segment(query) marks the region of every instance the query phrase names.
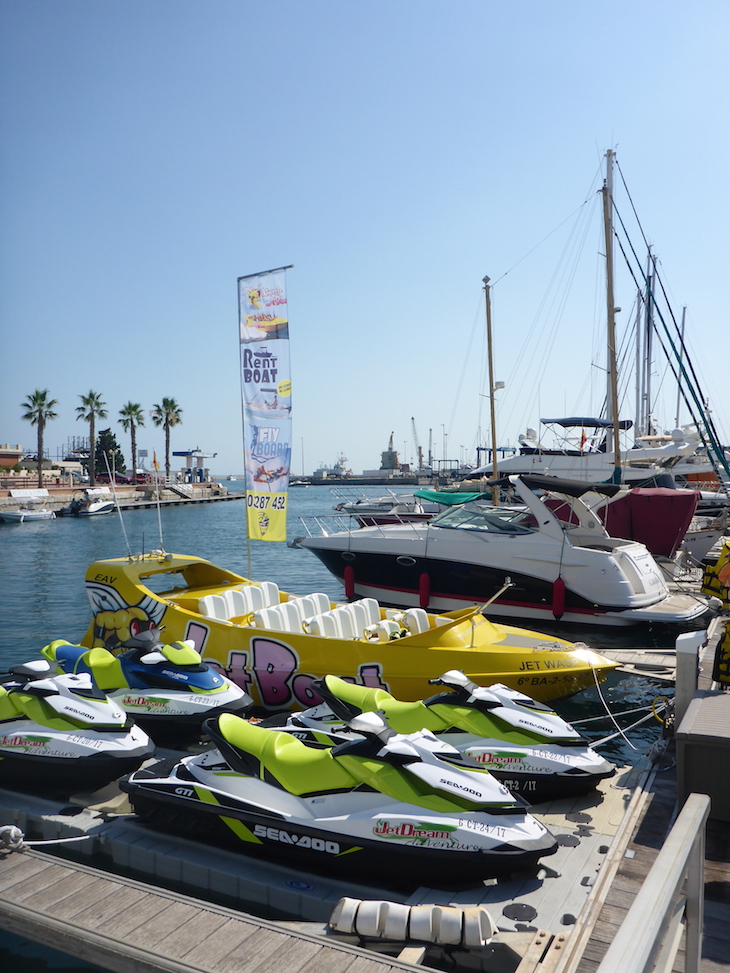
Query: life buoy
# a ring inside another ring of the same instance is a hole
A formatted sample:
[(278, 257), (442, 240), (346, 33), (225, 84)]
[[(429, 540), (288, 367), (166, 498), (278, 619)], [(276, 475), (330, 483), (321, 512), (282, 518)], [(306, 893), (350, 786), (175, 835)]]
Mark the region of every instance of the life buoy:
[(556, 619), (560, 619), (564, 613), (565, 603), (565, 584), (562, 578), (558, 577), (553, 583), (552, 612)]

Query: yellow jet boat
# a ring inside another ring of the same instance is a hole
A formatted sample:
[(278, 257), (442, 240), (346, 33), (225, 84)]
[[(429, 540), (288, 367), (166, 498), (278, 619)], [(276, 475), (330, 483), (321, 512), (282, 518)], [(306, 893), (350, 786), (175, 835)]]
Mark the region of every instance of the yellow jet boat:
[(335, 674), (369, 687), (384, 689), (400, 699), (414, 701), (428, 695), (428, 680), (450, 669), (460, 669), (477, 684), (501, 683), (543, 702), (570, 696), (604, 679), (617, 665), (581, 643), (573, 643), (524, 629), (493, 623), (478, 605), (435, 616), (418, 607), (402, 611), (381, 608), (374, 598), (335, 605), (322, 592), (299, 596), (280, 591), (274, 581), (254, 582), (203, 559), (157, 551), (142, 556), (95, 561), (87, 571), (86, 584), (94, 618), (82, 642), (88, 647), (103, 646), (112, 650), (131, 636), (154, 627), (164, 627), (165, 641), (191, 640), (206, 662), (214, 663), (253, 697), (256, 704), (272, 710), (296, 709), (320, 702), (310, 682)]

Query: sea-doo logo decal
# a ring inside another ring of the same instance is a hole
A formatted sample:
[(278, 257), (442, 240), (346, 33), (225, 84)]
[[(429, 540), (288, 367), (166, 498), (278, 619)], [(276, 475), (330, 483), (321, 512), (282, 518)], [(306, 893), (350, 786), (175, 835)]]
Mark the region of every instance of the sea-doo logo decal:
[(255, 825), (253, 834), (257, 837), (302, 848), (334, 855), (340, 854), (340, 843), (306, 835), (299, 835), (280, 829), (271, 828), (263, 825)]
[(175, 672), (167, 669), (163, 669), (162, 674), (167, 676), (178, 680), (188, 682), (188, 675), (184, 673)]
[(452, 832), (456, 830), (455, 826), (436, 825), (422, 822), (415, 825), (407, 822), (395, 825), (386, 820), (378, 820), (373, 830), (374, 835), (390, 839), (404, 839), (410, 841), (415, 840), (422, 843), (433, 839), (442, 840), (450, 840)]
[(472, 788), (467, 787), (450, 780), (441, 778), (439, 782), (447, 786), (478, 797), (482, 797), (482, 793)]

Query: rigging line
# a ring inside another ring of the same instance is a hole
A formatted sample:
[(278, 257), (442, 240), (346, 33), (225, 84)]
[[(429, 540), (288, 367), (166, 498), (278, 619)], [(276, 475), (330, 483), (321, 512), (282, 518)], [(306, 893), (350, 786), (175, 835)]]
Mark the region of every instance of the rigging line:
[[(658, 282), (678, 338), (682, 354), (687, 359), (693, 380), (701, 398), (705, 398), (698, 378), (691, 360), (666, 291), (661, 275), (655, 265), (655, 277)], [(617, 207), (613, 206), (617, 215), (636, 263), (639, 268), (644, 286), (653, 302), (656, 311), (666, 331), (675, 354), (680, 360), (682, 356), (678, 355), (660, 308), (656, 302), (654, 290), (650, 285), (629, 235), (624, 221)], [(628, 269), (638, 287), (636, 277), (621, 242), (616, 233), (616, 238), (622, 251)], [(654, 323), (654, 332), (659, 335), (658, 329)], [(641, 229), (643, 239), (646, 243), (646, 237)]]
[[(697, 424), (686, 396), (685, 389), (690, 392), (702, 418), (704, 429), (698, 424), (698, 430), (714, 470), (720, 480), (718, 462), (723, 468), (730, 479), (730, 465), (720, 444), (714, 421), (704, 406), (705, 397), (691, 361), (686, 354), (686, 347), (680, 333), (680, 342), (685, 354), (685, 361), (678, 352), (671, 335), (670, 330), (659, 306), (654, 302), (656, 314), (660, 320), (678, 363), (679, 371), (684, 379), (681, 389), (693, 419)], [(653, 296), (654, 292), (644, 274), (628, 233), (626, 238), (640, 271), (649, 295)], [(676, 330), (678, 330), (677, 322), (660, 278), (659, 279), (663, 295)], [(686, 366), (688, 362), (694, 382), (690, 381)], [(707, 432), (712, 448), (711, 451), (704, 432)], [(725, 492), (730, 496), (730, 487), (725, 486)], [(659, 337), (659, 331), (654, 323), (655, 332)], [(627, 261), (630, 273), (634, 276), (633, 271)], [(625, 227), (619, 215), (623, 227)]]
[[(527, 396), (521, 394), (528, 379), (534, 391), (545, 375), (558, 336), (557, 332), (565, 310), (569, 293), (578, 268), (578, 259), (585, 249), (585, 241), (591, 225), (590, 211), (583, 213), (581, 207), (582, 229), (580, 220), (576, 221), (576, 227), (564, 246), (555, 270), (552, 274), (544, 295), (536, 312), (523, 344), (521, 353), (516, 357), (508, 380), (510, 387), (517, 389), (516, 401), (524, 403), (521, 425), (526, 422), (529, 409), (533, 407)], [(539, 321), (552, 317), (551, 335), (541, 342), (534, 341), (533, 337)], [(561, 298), (550, 297), (552, 292), (563, 293)], [(534, 365), (535, 357), (539, 357), (539, 368)]]
[(591, 668), (598, 696), (606, 712), (610, 717), (619, 734), (624, 738), (625, 742), (635, 750), (638, 750), (628, 738), (611, 713), (609, 707), (601, 690), (600, 685), (595, 667), (591, 661)]
[[(586, 718), (579, 720), (571, 720), (572, 726), (577, 726), (585, 724), (604, 721), (610, 718), (608, 715), (602, 715), (601, 716)], [(614, 714), (617, 717), (629, 715), (640, 712), (649, 713), (651, 708), (648, 706), (641, 706), (619, 711)]]
[[(653, 331), (661, 347), (668, 365), (671, 369), (692, 420), (697, 426), (704, 444), (707, 448), (707, 442), (704, 436), (692, 405), (687, 396), (687, 390), (691, 385), (685, 373), (685, 383), (680, 386), (680, 373), (675, 366), (671, 356), (668, 351), (663, 337), (654, 320), (652, 320)], [(637, 288), (642, 305), (646, 306), (647, 300), (620, 238), (616, 235), (616, 241), (623, 256), (627, 268)], [(668, 339), (672, 345), (675, 355), (679, 359), (670, 334), (658, 305), (654, 301), (653, 306), (664, 326)], [(627, 241), (633, 253), (640, 270), (645, 288), (651, 291), (649, 283), (639, 262), (630, 240), (627, 235)], [(689, 357), (683, 343), (684, 358)], [(701, 415), (703, 411), (700, 407)]]
[(653, 713), (650, 713), (644, 717), (623, 729), (619, 728), (618, 732), (612, 734), (593, 742), (592, 746), (596, 748), (614, 739), (619, 736), (623, 736), (625, 740), (634, 750), (638, 751), (641, 749), (630, 742), (624, 733), (633, 729), (655, 717)]
[(587, 203), (591, 201), (590, 195), (572, 212), (552, 230), (528, 251), (497, 279), (491, 286), (492, 288), (509, 274), (539, 248), (564, 225), (576, 215)]
[[(618, 169), (621, 176), (621, 180), (625, 190), (640, 232), (645, 245), (649, 250), (650, 246), (637, 212), (630, 192), (620, 165), (617, 159), (614, 159), (615, 164)], [(626, 233), (626, 230), (625, 226), (621, 220), (624, 229)]]

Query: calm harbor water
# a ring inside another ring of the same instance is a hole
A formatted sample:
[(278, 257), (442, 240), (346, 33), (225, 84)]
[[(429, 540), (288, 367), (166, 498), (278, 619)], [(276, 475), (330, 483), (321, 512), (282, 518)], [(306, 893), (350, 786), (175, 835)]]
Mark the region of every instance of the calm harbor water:
[[(41, 647), (57, 637), (77, 642), (89, 627), (90, 611), (84, 588), (86, 567), (94, 560), (126, 555), (127, 547), (118, 514), (92, 518), (68, 518), (18, 525), (0, 523), (0, 670), (39, 656)], [(248, 575), (244, 502), (236, 501), (164, 508), (160, 517), (165, 550), (205, 557), (239, 573)], [(315, 590), (327, 592), (332, 600), (344, 600), (343, 588), (310, 552), (256, 541), (251, 548), (251, 576), (259, 581), (270, 577), (283, 589), (300, 594)], [(600, 651), (601, 647), (673, 646), (676, 633), (670, 630), (606, 629), (540, 625), (540, 629), (585, 642)], [(646, 679), (610, 677), (602, 692), (612, 711), (617, 712), (650, 705), (653, 699), (666, 694), (666, 688)], [(298, 517), (330, 513), (338, 500), (325, 485), (291, 489), (288, 534), (290, 539), (303, 533)], [(654, 720), (629, 733), (630, 744), (620, 737), (601, 748), (609, 760), (633, 764), (660, 736), (661, 725)], [(157, 511), (139, 510), (124, 515), (124, 528), (132, 554), (161, 547)], [(102, 970), (73, 961), (71, 966), (52, 965), (51, 960), (32, 958), (25, 947), (0, 939), (1, 968), (27, 973), (41, 973), (51, 969)], [(604, 709), (594, 689), (557, 706), (564, 718), (575, 721), (603, 715)], [(594, 740), (609, 734), (613, 728), (605, 721), (580, 727)], [(225, 483), (231, 492), (244, 488), (241, 480)], [(375, 496), (385, 491), (375, 486), (364, 491)], [(625, 718), (623, 726), (638, 717)]]
[[(52, 639), (80, 640), (89, 625), (90, 611), (83, 584), (87, 566), (96, 559), (124, 556), (128, 547), (135, 554), (163, 546), (166, 550), (205, 557), (246, 576), (248, 572), (244, 501), (239, 500), (163, 508), (159, 524), (156, 509), (126, 512), (122, 525), (117, 514), (93, 518), (66, 518), (19, 525), (0, 523), (0, 670), (38, 656), (40, 649)], [(252, 578), (275, 580), (282, 589), (301, 594), (316, 590), (325, 592), (334, 600), (344, 599), (343, 587), (310, 552), (280, 544), (253, 542), (250, 550)], [(574, 640), (581, 640), (596, 648), (673, 646), (676, 632), (663, 628), (608, 628), (550, 625), (543, 623), (538, 628)], [(289, 539), (304, 533), (299, 517), (330, 514), (340, 498), (324, 485), (291, 489), (288, 529)], [(604, 693), (612, 710), (627, 709), (657, 695), (657, 684), (649, 680), (610, 678)], [(557, 707), (567, 719), (578, 720), (604, 711), (593, 689)], [(612, 746), (616, 757), (630, 758), (632, 753), (620, 740)], [(638, 731), (640, 740), (655, 737), (657, 724)], [(231, 493), (244, 489), (242, 480), (225, 483)], [(376, 496), (383, 492), (383, 487), (369, 487), (362, 491)], [(596, 737), (608, 732), (605, 726), (595, 727)]]

